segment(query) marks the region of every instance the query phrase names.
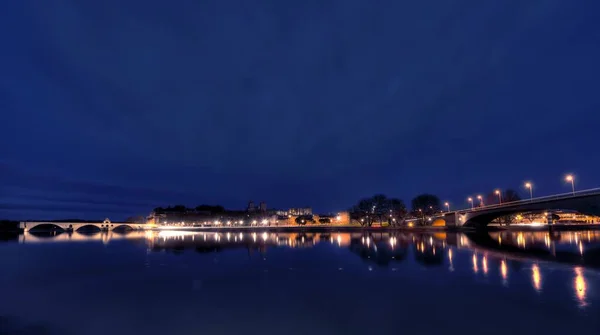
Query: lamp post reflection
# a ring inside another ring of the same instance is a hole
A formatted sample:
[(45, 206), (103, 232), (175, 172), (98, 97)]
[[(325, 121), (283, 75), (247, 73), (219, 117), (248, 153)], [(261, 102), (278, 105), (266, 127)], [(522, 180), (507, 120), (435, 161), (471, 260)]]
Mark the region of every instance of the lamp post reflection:
[(488, 257), (484, 256), (482, 258), (482, 266), (484, 274), (487, 275), (488, 271), (487, 258)]
[(472, 260), (473, 262), (473, 269), (474, 273), (478, 273), (479, 269), (478, 271), (477, 258), (476, 254), (473, 254)]
[(540, 292), (541, 290), (541, 275), (539, 267), (536, 263), (532, 267), (532, 279), (533, 285), (536, 291)]
[(577, 266), (574, 270), (576, 275), (574, 281), (574, 287), (576, 296), (580, 303), (580, 307), (584, 307), (587, 305), (586, 300), (586, 293), (587, 287), (585, 278), (583, 275), (583, 269)]
[(449, 270), (452, 271), (454, 271), (453, 262), (453, 253), (452, 248), (449, 248), (448, 251), (448, 255), (450, 266)]
[(508, 283), (508, 270), (507, 265), (505, 260), (503, 259), (501, 262), (501, 266), (500, 271), (501, 269), (501, 274), (503, 281), (503, 285), (505, 285), (505, 287)]

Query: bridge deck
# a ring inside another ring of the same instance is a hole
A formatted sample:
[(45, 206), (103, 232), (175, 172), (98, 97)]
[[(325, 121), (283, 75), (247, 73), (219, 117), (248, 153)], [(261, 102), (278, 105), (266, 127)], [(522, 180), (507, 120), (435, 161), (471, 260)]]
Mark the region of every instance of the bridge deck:
[(575, 199), (581, 197), (585, 197), (589, 196), (600, 195), (600, 188), (592, 189), (566, 193), (523, 200), (507, 202), (500, 204), (489, 205), (485, 206), (466, 209), (457, 210), (450, 212), (445, 213), (458, 213), (456, 212), (465, 213), (485, 211), (494, 209), (498, 209), (514, 207), (527, 204), (531, 204), (542, 203), (552, 201), (562, 200), (569, 199)]

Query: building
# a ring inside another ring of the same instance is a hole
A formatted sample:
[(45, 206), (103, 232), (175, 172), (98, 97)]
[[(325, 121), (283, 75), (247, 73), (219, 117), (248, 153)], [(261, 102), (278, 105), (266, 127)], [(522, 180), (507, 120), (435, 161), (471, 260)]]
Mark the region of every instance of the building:
[(288, 215), (296, 216), (305, 215), (313, 215), (312, 208), (308, 207), (303, 207), (305, 208), (290, 208), (288, 211)]
[(249, 201), (246, 210), (226, 210), (219, 206), (200, 206), (195, 209), (170, 209), (159, 212), (152, 212), (147, 218), (147, 223), (156, 225), (177, 226), (245, 226), (260, 225), (279, 226), (296, 225), (296, 219), (299, 217), (310, 217), (311, 224), (346, 225), (350, 223), (350, 213), (344, 212), (316, 215), (314, 215), (311, 207), (292, 208), (285, 210), (268, 209), (265, 201), (260, 202), (258, 208), (253, 201)]

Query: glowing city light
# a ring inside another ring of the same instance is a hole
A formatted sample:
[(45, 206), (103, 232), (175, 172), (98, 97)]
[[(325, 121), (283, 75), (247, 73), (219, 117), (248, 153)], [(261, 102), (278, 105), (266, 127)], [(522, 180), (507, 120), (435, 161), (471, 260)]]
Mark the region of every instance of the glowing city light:
[(482, 266), (484, 274), (486, 274), (487, 276), (488, 271), (487, 258), (485, 255), (482, 259)]
[(529, 189), (530, 193), (530, 199), (534, 198), (533, 197), (533, 192), (532, 194), (533, 186), (531, 182), (526, 182), (525, 184), (525, 188)]
[(532, 277), (533, 285), (536, 291), (541, 291), (541, 275), (539, 267), (536, 263), (532, 267)]
[(572, 188), (572, 192), (573, 194), (575, 193), (574, 180), (575, 179), (573, 175), (570, 174), (565, 177), (565, 179), (566, 181), (571, 183)]
[(583, 307), (586, 305), (586, 300), (587, 286), (585, 278), (583, 275), (583, 271), (581, 267), (576, 267), (575, 270), (576, 276), (574, 280), (574, 285), (575, 293), (577, 298), (580, 302), (580, 306)]

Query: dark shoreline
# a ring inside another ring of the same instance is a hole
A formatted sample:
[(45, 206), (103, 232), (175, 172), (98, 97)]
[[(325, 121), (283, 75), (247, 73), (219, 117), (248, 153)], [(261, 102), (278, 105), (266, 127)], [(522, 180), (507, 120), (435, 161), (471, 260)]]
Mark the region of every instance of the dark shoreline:
[(281, 227), (274, 226), (256, 227), (178, 227), (151, 228), (155, 231), (165, 230), (172, 231), (195, 232), (208, 232), (212, 231), (216, 232), (229, 231), (243, 232), (246, 231), (267, 231), (290, 232), (301, 232), (305, 231), (314, 232), (356, 231), (392, 231), (415, 232), (463, 232), (486, 231), (566, 231), (595, 230), (600, 230), (600, 224), (586, 224), (584, 225), (564, 225), (542, 226), (536, 226), (498, 227), (494, 226), (483, 229), (456, 227), (433, 227), (429, 226), (415, 227), (368, 227), (346, 226), (299, 226), (295, 227), (291, 226)]

